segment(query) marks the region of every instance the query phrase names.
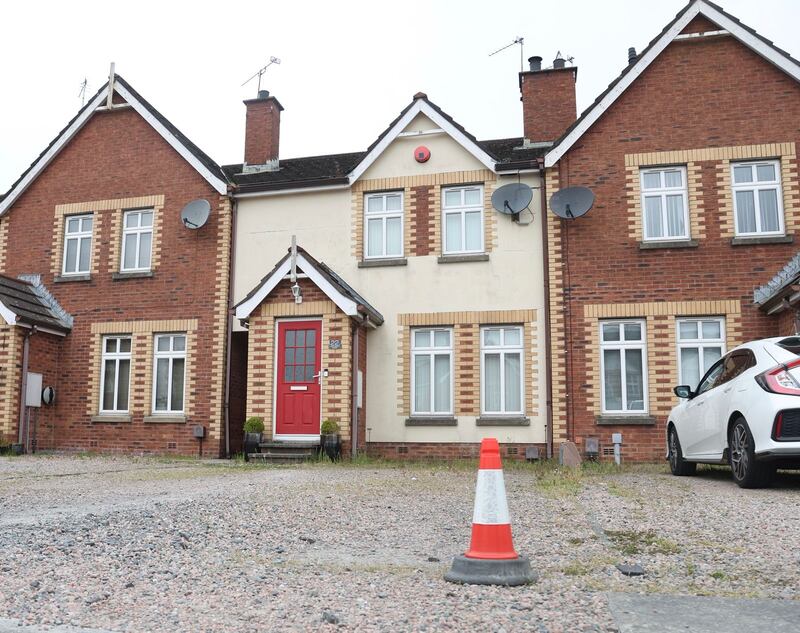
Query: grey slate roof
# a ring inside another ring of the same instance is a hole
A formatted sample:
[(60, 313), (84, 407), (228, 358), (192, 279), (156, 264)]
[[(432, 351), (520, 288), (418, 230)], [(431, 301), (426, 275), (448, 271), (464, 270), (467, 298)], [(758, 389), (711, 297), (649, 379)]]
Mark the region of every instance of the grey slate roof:
[(17, 322), (28, 325), (34, 325), (66, 333), (70, 332), (72, 325), (72, 319), (55, 301), (38, 281), (38, 277), (32, 277), (30, 281), (26, 279), (15, 279), (0, 275), (0, 301), (3, 305), (17, 316)]

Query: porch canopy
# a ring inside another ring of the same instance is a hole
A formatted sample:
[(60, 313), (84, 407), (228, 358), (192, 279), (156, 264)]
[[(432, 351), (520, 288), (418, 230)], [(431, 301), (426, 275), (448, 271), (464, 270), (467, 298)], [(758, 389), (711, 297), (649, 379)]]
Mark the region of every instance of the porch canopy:
[(39, 275), (24, 275), (17, 279), (0, 275), (0, 318), (9, 326), (34, 327), (42, 331), (60, 336), (64, 336), (71, 331), (73, 322), (72, 318), (58, 303), (42, 284)]

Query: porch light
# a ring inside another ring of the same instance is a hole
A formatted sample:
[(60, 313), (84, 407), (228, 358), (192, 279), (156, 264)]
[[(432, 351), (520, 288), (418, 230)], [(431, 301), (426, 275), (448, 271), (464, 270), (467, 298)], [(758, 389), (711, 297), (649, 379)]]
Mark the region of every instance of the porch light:
[(301, 290), (299, 285), (296, 281), (291, 287), (292, 294), (294, 298), (296, 304), (301, 304), (303, 299), (302, 297)]

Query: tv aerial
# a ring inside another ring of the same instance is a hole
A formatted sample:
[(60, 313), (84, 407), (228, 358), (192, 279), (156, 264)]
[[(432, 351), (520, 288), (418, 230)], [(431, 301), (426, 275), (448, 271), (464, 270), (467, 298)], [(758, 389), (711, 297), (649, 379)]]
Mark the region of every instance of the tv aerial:
[(588, 187), (572, 186), (558, 191), (551, 196), (550, 201), (550, 207), (557, 217), (569, 220), (583, 216), (590, 210), (593, 205), (595, 198), (594, 194)]
[(197, 199), (185, 205), (181, 212), (181, 221), (188, 229), (195, 230), (204, 226), (209, 218), (210, 212), (210, 203), (204, 199)]
[(523, 61), (524, 37), (517, 36), (514, 41), (489, 54), (490, 57), (495, 55), (515, 45), (520, 45), (520, 67), (522, 72), (524, 70), (523, 66), (524, 62)]
[(518, 182), (504, 185), (493, 192), (491, 197), (492, 205), (498, 212), (506, 215), (510, 215), (515, 222), (521, 223), (519, 217), (521, 212), (527, 209), (531, 216), (530, 220), (521, 224), (529, 224), (533, 219), (533, 214), (529, 207), (532, 200), (533, 194), (532, 188), (524, 183)]
[(250, 82), (254, 78), (258, 77), (258, 82), (257, 91), (260, 91), (261, 79), (262, 76), (266, 71), (268, 67), (274, 64), (279, 65), (281, 64), (281, 60), (275, 56), (271, 56), (268, 63), (249, 78), (240, 86), (243, 86)]

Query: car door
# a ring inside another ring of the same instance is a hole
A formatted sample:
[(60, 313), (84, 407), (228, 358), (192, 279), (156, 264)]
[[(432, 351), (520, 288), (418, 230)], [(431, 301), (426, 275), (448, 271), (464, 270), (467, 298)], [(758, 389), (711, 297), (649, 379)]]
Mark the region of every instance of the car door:
[(708, 435), (706, 412), (710, 396), (724, 369), (724, 357), (711, 366), (699, 383), (695, 396), (686, 403), (685, 413), (678, 429), (678, 433), (682, 448), (686, 457), (693, 457), (702, 454), (702, 447)]
[(741, 349), (732, 352), (725, 358), (724, 369), (716, 385), (715, 392), (708, 403), (706, 411), (709, 433), (708, 444), (704, 447), (705, 451), (716, 457), (721, 457), (727, 445), (727, 424), (732, 412), (732, 401), (741, 385), (744, 373), (756, 364), (756, 360), (752, 351), (747, 349)]

